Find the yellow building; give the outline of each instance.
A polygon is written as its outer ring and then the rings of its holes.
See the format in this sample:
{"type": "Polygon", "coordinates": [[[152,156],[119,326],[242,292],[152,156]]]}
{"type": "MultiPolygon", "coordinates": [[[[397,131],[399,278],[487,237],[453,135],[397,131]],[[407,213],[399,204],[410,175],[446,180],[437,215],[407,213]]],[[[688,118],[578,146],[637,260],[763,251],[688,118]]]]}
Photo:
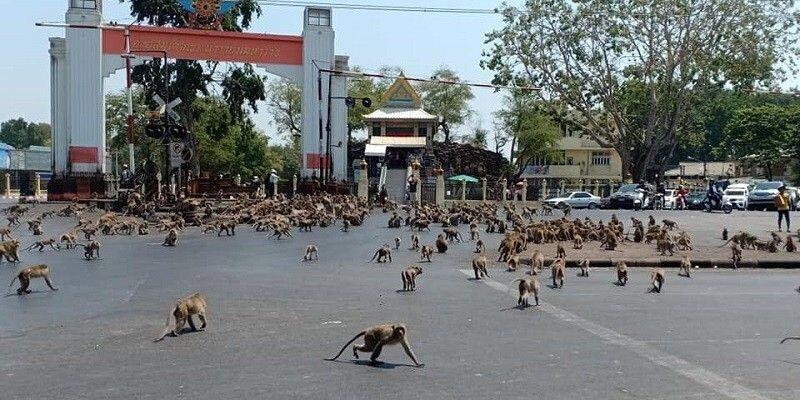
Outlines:
{"type": "Polygon", "coordinates": [[[582,180],[585,185],[592,185],[596,182],[603,184],[622,181],[622,169],[621,158],[615,149],[603,147],[587,135],[583,135],[578,131],[562,126],[562,136],[559,140],[557,146],[560,153],[559,157],[554,158],[558,161],[536,160],[526,167],[521,176],[529,180],[536,179],[549,179],[548,186],[554,185],[563,180],[566,185],[572,185],[579,184],[582,180]]]}

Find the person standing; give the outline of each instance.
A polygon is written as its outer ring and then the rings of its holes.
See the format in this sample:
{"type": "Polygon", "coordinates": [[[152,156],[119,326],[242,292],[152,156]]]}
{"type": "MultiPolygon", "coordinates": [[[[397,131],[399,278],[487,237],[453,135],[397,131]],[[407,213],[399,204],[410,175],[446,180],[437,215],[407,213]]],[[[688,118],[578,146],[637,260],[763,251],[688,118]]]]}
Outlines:
{"type": "Polygon", "coordinates": [[[774,199],[775,204],[778,214],[778,222],[779,232],[782,231],[782,222],[785,217],[785,221],[786,219],[787,232],[790,232],[790,215],[789,213],[791,202],[788,192],[786,191],[786,187],[787,186],[783,185],[778,188],[778,195],[774,199]]]}

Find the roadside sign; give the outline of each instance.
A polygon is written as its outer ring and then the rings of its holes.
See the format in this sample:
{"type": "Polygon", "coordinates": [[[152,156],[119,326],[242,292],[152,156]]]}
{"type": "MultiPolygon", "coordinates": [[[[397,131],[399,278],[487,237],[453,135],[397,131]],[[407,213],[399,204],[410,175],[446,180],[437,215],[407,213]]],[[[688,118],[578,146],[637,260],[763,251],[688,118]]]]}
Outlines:
{"type": "Polygon", "coordinates": [[[181,166],[184,161],[184,143],[180,142],[173,142],[169,144],[170,154],[170,163],[173,168],[177,168],[177,167],[181,166]]]}

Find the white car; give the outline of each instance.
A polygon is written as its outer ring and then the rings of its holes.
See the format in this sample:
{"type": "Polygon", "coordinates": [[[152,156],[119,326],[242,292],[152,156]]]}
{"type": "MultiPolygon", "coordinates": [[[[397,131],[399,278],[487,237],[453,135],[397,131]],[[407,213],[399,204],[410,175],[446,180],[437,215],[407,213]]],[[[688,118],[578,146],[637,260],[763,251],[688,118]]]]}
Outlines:
{"type": "Polygon", "coordinates": [[[568,204],[573,208],[583,208],[594,209],[599,207],[601,203],[601,198],[590,193],[577,191],[578,192],[571,192],[561,197],[556,197],[544,200],[545,203],[551,206],[556,206],[562,203],[568,204]]]}
{"type": "Polygon", "coordinates": [[[748,203],[748,197],[749,193],[746,188],[738,187],[732,187],[730,186],[723,191],[723,204],[729,202],[738,209],[743,210],[747,209],[748,203]]]}
{"type": "Polygon", "coordinates": [[[666,189],[665,192],[663,202],[664,200],[663,208],[669,210],[674,210],[676,207],[676,199],[675,195],[677,191],[677,189],[666,189]]]}

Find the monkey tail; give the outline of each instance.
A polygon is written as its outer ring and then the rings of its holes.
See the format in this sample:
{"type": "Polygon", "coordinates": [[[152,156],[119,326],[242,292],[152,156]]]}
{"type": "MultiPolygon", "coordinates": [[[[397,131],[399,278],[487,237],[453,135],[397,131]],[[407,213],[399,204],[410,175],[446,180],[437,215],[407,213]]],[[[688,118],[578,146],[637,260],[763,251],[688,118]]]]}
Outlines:
{"type": "Polygon", "coordinates": [[[511,292],[511,288],[514,283],[519,281],[523,281],[523,279],[521,278],[517,278],[509,283],[507,289],[507,293],[510,294],[511,292]]]}
{"type": "Polygon", "coordinates": [[[721,247],[719,248],[724,247],[734,240],[734,239],[732,236],[729,240],[724,243],[722,243],[724,244],[718,247],[721,247]]]}
{"type": "Polygon", "coordinates": [[[344,345],[337,355],[331,358],[325,359],[327,361],[333,361],[337,359],[345,350],[347,347],[360,337],[365,335],[366,331],[362,331],[354,337],[348,342],[344,345]]]}
{"type": "Polygon", "coordinates": [[[800,340],[800,336],[796,336],[794,337],[787,337],[782,340],[781,340],[780,344],[782,344],[786,342],[786,341],[793,340],[800,340]]]}
{"type": "Polygon", "coordinates": [[[171,319],[170,316],[175,313],[174,312],[177,307],[172,309],[170,313],[168,314],[166,319],[165,328],[163,332],[160,336],[153,340],[153,342],[158,342],[164,339],[169,332],[170,323],[171,319]]]}

